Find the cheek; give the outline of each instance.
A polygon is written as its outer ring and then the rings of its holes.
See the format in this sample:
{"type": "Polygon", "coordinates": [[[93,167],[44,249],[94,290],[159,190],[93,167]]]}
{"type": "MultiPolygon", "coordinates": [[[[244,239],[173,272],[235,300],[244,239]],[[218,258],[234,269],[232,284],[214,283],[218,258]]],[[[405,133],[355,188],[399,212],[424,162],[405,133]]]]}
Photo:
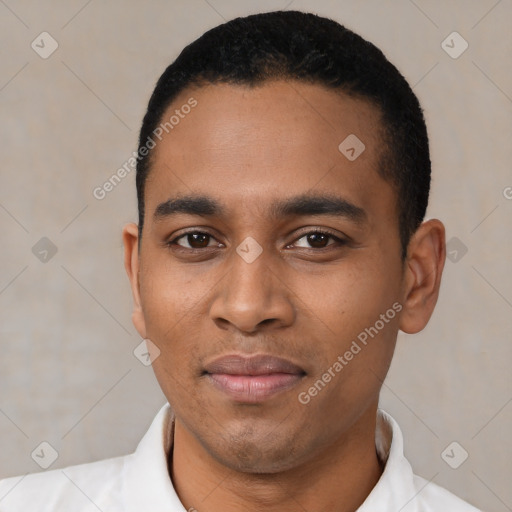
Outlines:
{"type": "Polygon", "coordinates": [[[302,298],[312,317],[326,325],[334,335],[339,334],[343,338],[354,335],[366,327],[374,324],[381,314],[391,307],[399,290],[393,286],[393,279],[389,273],[379,268],[377,264],[365,261],[351,265],[346,261],[346,269],[341,265],[328,271],[324,274],[300,278],[299,284],[295,289],[297,296],[302,298]]]}
{"type": "Polygon", "coordinates": [[[391,271],[385,273],[379,264],[368,261],[353,265],[344,272],[340,267],[320,279],[323,285],[318,287],[319,280],[302,280],[302,293],[309,318],[310,332],[324,333],[318,336],[318,351],[322,355],[315,358],[317,363],[314,374],[307,384],[309,387],[320,379],[329,380],[328,389],[316,403],[315,407],[325,400],[339,411],[345,410],[360,400],[364,401],[374,399],[386,374],[393,354],[398,325],[397,310],[392,308],[396,301],[398,287],[392,284],[396,281],[391,271]],[[307,295],[308,286],[316,291],[307,295]],[[314,323],[317,327],[312,329],[314,323]]]}
{"type": "Polygon", "coordinates": [[[156,253],[148,258],[151,262],[151,267],[147,266],[141,269],[140,284],[141,299],[144,312],[144,316],[149,330],[161,334],[163,330],[168,330],[180,324],[187,315],[194,311],[199,299],[201,290],[204,286],[200,280],[190,275],[190,271],[183,269],[178,265],[171,265],[168,258],[156,253]]]}
{"type": "Polygon", "coordinates": [[[176,275],[164,269],[160,272],[156,271],[148,272],[141,276],[141,297],[147,337],[160,348],[160,355],[152,364],[157,378],[162,386],[168,389],[174,388],[190,374],[189,368],[192,355],[197,353],[198,348],[195,344],[201,339],[198,317],[204,314],[201,310],[200,293],[194,293],[194,288],[202,287],[189,278],[185,279],[181,272],[181,280],[176,275]]]}

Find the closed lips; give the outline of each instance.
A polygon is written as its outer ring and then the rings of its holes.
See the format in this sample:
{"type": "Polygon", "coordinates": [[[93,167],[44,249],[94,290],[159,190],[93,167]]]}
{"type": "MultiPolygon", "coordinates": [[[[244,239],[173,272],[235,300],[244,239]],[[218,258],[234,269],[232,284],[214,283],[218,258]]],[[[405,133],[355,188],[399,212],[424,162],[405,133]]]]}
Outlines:
{"type": "Polygon", "coordinates": [[[205,366],[205,372],[209,374],[220,374],[235,375],[256,376],[276,374],[284,374],[305,375],[306,373],[302,368],[288,360],[279,357],[268,355],[258,355],[246,357],[238,355],[227,355],[216,359],[205,366]]]}

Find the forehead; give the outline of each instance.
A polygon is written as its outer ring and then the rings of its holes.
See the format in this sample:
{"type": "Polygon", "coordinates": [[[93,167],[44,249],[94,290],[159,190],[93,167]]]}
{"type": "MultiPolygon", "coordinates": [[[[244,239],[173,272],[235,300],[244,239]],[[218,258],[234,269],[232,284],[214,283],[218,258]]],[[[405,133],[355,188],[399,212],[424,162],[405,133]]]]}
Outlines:
{"type": "Polygon", "coordinates": [[[246,207],[263,208],[267,200],[313,192],[338,192],[363,207],[366,202],[387,211],[394,197],[391,188],[377,173],[382,147],[380,112],[368,102],[315,85],[277,81],[255,87],[221,84],[185,90],[175,99],[162,118],[163,131],[153,151],[152,164],[146,187],[146,206],[148,212],[171,195],[196,193],[215,197],[225,204],[241,201],[246,207]],[[194,108],[184,107],[195,102],[194,108]]]}

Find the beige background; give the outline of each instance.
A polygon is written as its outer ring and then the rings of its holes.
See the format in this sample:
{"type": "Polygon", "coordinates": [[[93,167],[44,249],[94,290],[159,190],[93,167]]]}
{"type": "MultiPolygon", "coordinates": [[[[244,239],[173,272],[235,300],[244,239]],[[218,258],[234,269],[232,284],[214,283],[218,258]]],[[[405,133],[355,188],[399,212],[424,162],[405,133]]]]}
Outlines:
{"type": "Polygon", "coordinates": [[[40,470],[29,454],[42,441],[49,441],[60,453],[52,469],[132,452],[165,398],[151,373],[131,353],[141,341],[131,323],[131,295],[122,264],[121,227],[137,217],[133,172],[100,202],[91,194],[131,156],[147,101],[157,78],[182,47],[211,27],[238,15],[281,8],[308,10],[335,18],[378,45],[410,81],[425,110],[431,139],[434,178],[429,215],[445,221],[448,240],[456,236],[468,249],[458,262],[447,261],[438,308],[427,328],[417,336],[400,335],[396,356],[382,394],[382,406],[397,418],[405,434],[406,453],[417,473],[440,484],[488,512],[512,510],[510,439],[512,416],[511,356],[512,350],[512,203],[511,174],[512,74],[511,0],[393,1],[291,0],[273,1],[195,0],[134,2],[87,0],[38,2],[6,0],[0,2],[1,69],[0,73],[1,147],[0,227],[2,235],[0,277],[0,478],[40,470]],[[459,32],[470,46],[457,60],[449,57],[440,44],[452,31],[459,32]],[[30,46],[42,31],[48,31],[60,46],[48,59],[42,59],[30,46]],[[457,470],[448,466],[439,455],[454,440],[470,454],[457,470]],[[31,251],[43,236],[49,238],[59,251],[44,264],[31,251]]]}

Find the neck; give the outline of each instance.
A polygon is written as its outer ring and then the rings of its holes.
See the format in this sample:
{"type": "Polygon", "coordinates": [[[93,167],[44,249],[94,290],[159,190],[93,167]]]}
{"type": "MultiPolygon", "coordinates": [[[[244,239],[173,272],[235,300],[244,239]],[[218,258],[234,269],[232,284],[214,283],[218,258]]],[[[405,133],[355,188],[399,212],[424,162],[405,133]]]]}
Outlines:
{"type": "Polygon", "coordinates": [[[212,457],[180,421],[176,419],[172,458],[170,462],[171,476],[175,490],[187,510],[202,512],[228,512],[244,510],[274,512],[290,512],[300,510],[314,511],[332,510],[338,512],[354,512],[359,508],[378,481],[383,471],[375,450],[376,405],[364,413],[349,431],[334,443],[318,453],[313,459],[299,466],[279,473],[263,474],[237,472],[225,466],[212,457]]]}

